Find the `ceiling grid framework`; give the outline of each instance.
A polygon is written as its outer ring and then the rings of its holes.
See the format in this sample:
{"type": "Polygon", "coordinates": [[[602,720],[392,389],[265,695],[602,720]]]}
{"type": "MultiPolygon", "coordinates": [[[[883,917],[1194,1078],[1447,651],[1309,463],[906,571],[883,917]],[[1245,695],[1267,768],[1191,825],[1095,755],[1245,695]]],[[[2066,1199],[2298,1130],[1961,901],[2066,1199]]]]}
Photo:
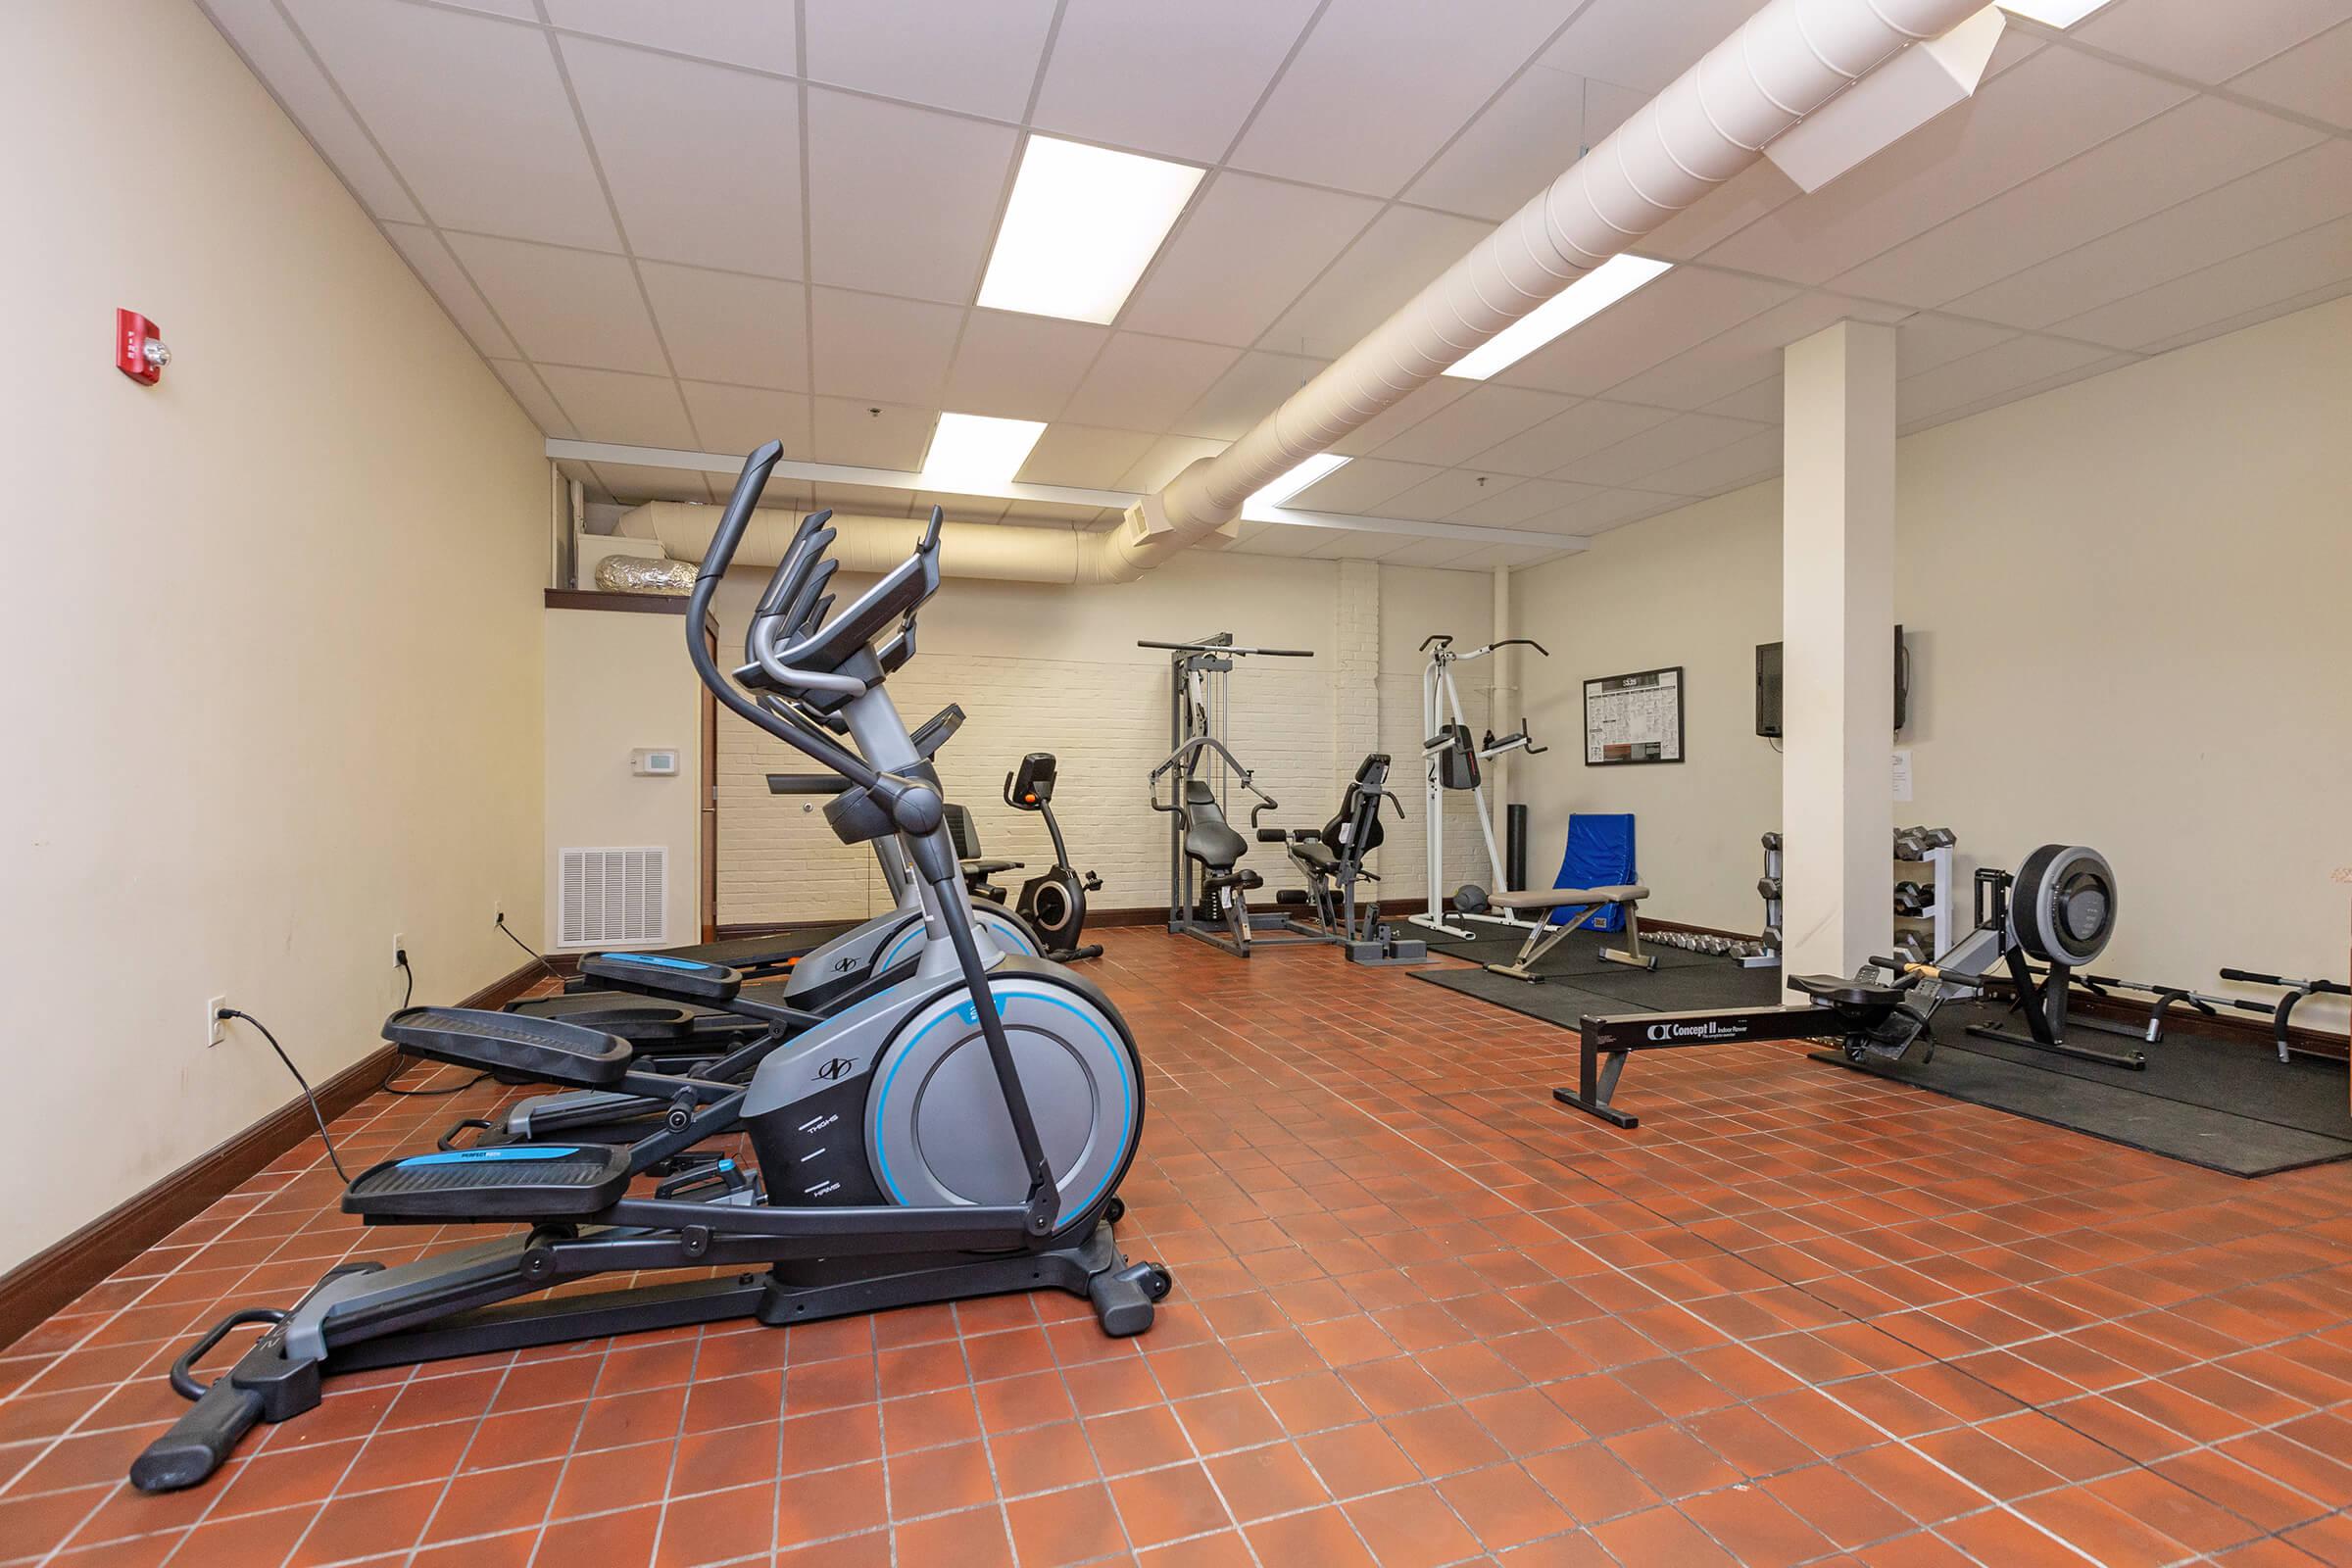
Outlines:
{"type": "MultiPolygon", "coordinates": [[[[1102,491],[1152,491],[1270,411],[1757,7],[1761,0],[1209,0],[1143,9],[1121,0],[820,0],[652,7],[621,0],[198,0],[535,421],[551,438],[729,454],[775,435],[799,462],[911,470],[942,409],[1048,422],[1020,481],[1102,491]],[[1107,326],[982,310],[971,303],[1029,130],[1205,167],[1191,204],[1107,326]]],[[[1897,326],[1899,429],[1924,429],[2352,291],[2352,0],[2115,0],[2065,35],[2014,19],[1978,96],[1811,196],[1759,164],[1661,229],[1641,251],[1678,264],[1657,282],[1484,382],[1442,379],[1336,445],[1353,461],[1291,500],[1292,507],[1559,537],[1563,544],[1778,474],[1781,348],[1846,316],[1897,326]]],[[[1472,567],[1543,560],[1543,545],[1245,523],[1239,549],[1472,567]]],[[[959,517],[1107,524],[1109,510],[797,480],[778,484],[776,499],[902,514],[944,498],[959,517]]],[[[570,463],[600,497],[713,500],[725,482],[692,470],[570,463]]]]}

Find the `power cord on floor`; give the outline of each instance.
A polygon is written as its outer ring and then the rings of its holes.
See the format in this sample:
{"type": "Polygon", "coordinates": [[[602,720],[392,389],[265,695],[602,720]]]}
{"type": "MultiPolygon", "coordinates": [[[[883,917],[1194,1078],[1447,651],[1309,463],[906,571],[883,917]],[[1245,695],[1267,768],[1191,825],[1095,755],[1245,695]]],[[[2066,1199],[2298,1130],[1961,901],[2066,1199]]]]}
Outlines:
{"type": "MultiPolygon", "coordinates": [[[[395,1048],[385,1075],[377,1087],[377,1092],[400,1098],[441,1098],[458,1094],[474,1086],[490,1076],[486,1069],[454,1086],[435,1088],[402,1088],[395,1085],[394,1080],[406,1060],[406,1054],[395,1048]]],[[[414,999],[415,976],[404,948],[396,953],[396,965],[405,976],[404,997],[399,1010],[405,1010],[414,999]]]]}
{"type": "Polygon", "coordinates": [[[532,958],[553,978],[561,984],[566,977],[543,956],[512,931],[505,923],[503,912],[497,915],[495,923],[498,930],[532,958]]]}
{"type": "Polygon", "coordinates": [[[340,1159],[313,1089],[274,1036],[261,1020],[250,1013],[234,1007],[220,1007],[216,1014],[219,1020],[242,1019],[261,1033],[300,1087],[313,1115],[330,1161],[340,1177],[348,1184],[351,1178],[340,1159]]]}

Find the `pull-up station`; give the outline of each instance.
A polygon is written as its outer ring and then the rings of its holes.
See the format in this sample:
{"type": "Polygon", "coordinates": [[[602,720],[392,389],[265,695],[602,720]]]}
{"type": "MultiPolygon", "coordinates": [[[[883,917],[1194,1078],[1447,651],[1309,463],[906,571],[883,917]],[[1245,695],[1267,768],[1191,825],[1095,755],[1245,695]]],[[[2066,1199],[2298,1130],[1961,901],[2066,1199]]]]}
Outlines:
{"type": "Polygon", "coordinates": [[[1548,651],[1531,637],[1503,638],[1470,651],[1454,651],[1450,634],[1431,634],[1420,647],[1430,656],[1422,677],[1426,811],[1427,909],[1407,918],[1425,928],[1461,939],[1477,934],[1465,921],[1476,920],[1516,928],[1539,922],[1490,897],[1486,888],[1465,884],[1447,914],[1444,864],[1444,802],[1447,792],[1468,792],[1472,797],[1494,893],[1512,892],[1517,878],[1509,874],[1496,845],[1481,763],[1516,751],[1534,757],[1548,749],[1532,742],[1524,715],[1519,730],[1499,736],[1490,727],[1474,742],[1455,679],[1453,666],[1492,656],[1510,646],[1527,646],[1548,659],[1548,651]]]}

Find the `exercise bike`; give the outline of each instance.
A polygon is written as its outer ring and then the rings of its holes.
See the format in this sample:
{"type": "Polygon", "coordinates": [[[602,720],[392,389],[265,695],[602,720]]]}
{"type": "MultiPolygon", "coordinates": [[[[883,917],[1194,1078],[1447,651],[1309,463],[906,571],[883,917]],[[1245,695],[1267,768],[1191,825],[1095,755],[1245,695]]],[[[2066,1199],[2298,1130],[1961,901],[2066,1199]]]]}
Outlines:
{"type": "MultiPolygon", "coordinates": [[[[718,669],[698,634],[782,447],[771,441],[750,457],[699,572],[686,618],[690,658],[718,700],[840,778],[824,816],[845,844],[898,837],[918,873],[928,941],[912,977],[861,1005],[811,1025],[763,1057],[746,1084],[679,1079],[633,1068],[626,1041],[565,1021],[452,1007],[406,1007],[386,1022],[386,1038],[430,1059],[655,1098],[681,1097],[679,1124],[625,1145],[540,1141],[385,1159],[349,1183],[341,1207],[370,1224],[520,1224],[520,1234],[388,1268],[374,1260],[338,1265],[290,1309],[247,1308],[218,1322],[174,1362],[172,1384],[196,1403],[133,1462],[132,1484],[150,1493],[193,1486],[213,1474],[255,1423],[283,1421],[318,1404],[325,1375],[746,1316],[770,1325],[1051,1286],[1088,1298],[1106,1335],[1144,1333],[1173,1283],[1165,1268],[1125,1259],[1116,1247],[1117,1190],[1141,1140],[1142,1069],[1132,1034],[1108,998],[1067,968],[1028,956],[990,957],[960,882],[937,789],[911,772],[922,760],[883,683],[914,655],[916,612],[939,588],[939,509],[911,556],[829,620],[832,532],[811,515],[794,535],[753,628],[754,660],[731,673],[718,669]],[[747,1134],[752,1167],[710,1161],[643,1193],[635,1180],[719,1131],[747,1134]],[[602,1274],[750,1269],[631,1288],[518,1299],[602,1274]],[[194,1367],[236,1327],[267,1325],[228,1372],[204,1385],[194,1367]],[[845,720],[857,750],[757,696],[769,690],[845,720]]],[[[726,971],[705,976],[711,997],[735,1001],[741,979],[726,971]]]]}
{"type": "Polygon", "coordinates": [[[1008,807],[1042,814],[1053,845],[1055,859],[1049,869],[1025,880],[1014,902],[1014,912],[1037,934],[1047,958],[1067,963],[1100,956],[1103,951],[1100,944],[1079,945],[1086,916],[1086,896],[1103,885],[1097,872],[1078,872],[1069,865],[1065,841],[1052,808],[1058,764],[1053,753],[1027,753],[1016,771],[1006,776],[1002,796],[1008,807]]]}

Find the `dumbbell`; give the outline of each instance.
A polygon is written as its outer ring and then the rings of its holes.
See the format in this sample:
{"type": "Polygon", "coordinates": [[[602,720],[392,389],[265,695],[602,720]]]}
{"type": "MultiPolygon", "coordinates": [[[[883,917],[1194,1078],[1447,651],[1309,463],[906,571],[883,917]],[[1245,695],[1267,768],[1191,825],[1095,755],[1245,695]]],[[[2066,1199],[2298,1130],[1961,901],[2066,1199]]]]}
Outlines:
{"type": "Polygon", "coordinates": [[[1933,890],[1918,882],[1905,880],[1897,883],[1893,891],[1893,908],[1898,915],[1913,917],[1924,915],[1933,904],[1933,890]]]}
{"type": "Polygon", "coordinates": [[[1783,931],[1778,925],[1767,925],[1761,934],[1764,951],[1774,953],[1780,952],[1783,944],[1783,931]]]}
{"type": "Polygon", "coordinates": [[[1768,876],[1757,879],[1756,887],[1759,897],[1767,901],[1777,901],[1783,897],[1783,883],[1781,878],[1768,876]]]}
{"type": "Polygon", "coordinates": [[[1762,847],[1769,852],[1780,852],[1783,848],[1783,835],[1777,831],[1763,833],[1761,839],[1762,847]]]}

